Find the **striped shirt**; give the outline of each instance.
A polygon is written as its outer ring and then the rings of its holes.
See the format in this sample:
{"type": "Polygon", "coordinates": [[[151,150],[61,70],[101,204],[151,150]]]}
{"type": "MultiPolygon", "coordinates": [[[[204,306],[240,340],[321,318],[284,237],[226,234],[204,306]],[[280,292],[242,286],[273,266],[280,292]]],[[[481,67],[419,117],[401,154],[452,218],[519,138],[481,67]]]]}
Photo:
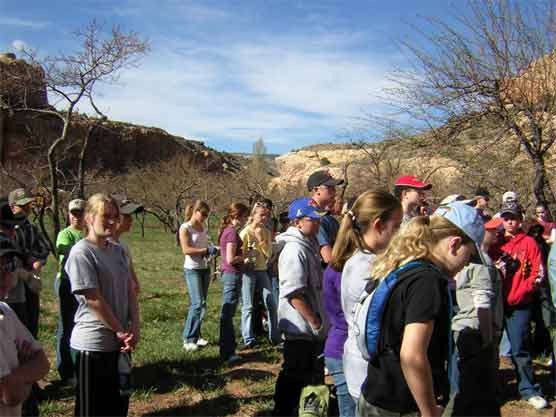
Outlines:
{"type": "MultiPolygon", "coordinates": [[[[27,259],[31,258],[31,262],[37,260],[44,264],[46,261],[50,252],[48,242],[36,225],[32,224],[27,218],[20,225],[16,225],[15,230],[16,236],[15,240],[19,247],[23,250],[24,254],[27,259]]],[[[31,265],[26,265],[27,269],[31,267],[31,265]]]]}

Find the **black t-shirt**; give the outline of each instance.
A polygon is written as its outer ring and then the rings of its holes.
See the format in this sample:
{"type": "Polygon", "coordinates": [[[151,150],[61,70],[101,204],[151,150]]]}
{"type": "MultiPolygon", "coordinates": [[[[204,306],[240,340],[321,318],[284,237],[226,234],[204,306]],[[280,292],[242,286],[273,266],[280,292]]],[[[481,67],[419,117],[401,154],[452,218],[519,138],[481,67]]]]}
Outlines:
{"type": "Polygon", "coordinates": [[[442,387],[446,387],[448,382],[445,367],[448,351],[450,326],[447,278],[437,269],[431,265],[424,265],[409,270],[401,274],[385,306],[379,345],[381,349],[378,358],[368,365],[367,378],[362,387],[362,394],[369,403],[387,410],[403,413],[417,411],[418,407],[405,380],[400,363],[399,355],[405,324],[422,323],[434,320],[434,327],[428,350],[428,358],[431,365],[436,395],[440,395],[442,387]]]}

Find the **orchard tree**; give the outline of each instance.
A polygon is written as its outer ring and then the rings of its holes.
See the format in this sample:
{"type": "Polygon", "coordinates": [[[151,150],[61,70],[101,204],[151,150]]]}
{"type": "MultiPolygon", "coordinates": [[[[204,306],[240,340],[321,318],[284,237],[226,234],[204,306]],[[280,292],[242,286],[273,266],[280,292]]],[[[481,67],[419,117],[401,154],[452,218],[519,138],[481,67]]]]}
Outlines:
{"type": "MultiPolygon", "coordinates": [[[[80,153],[80,188],[83,193],[83,170],[82,165],[88,140],[95,123],[91,120],[92,126],[87,129],[85,138],[75,137],[76,130],[72,130],[77,118],[76,110],[78,105],[84,101],[89,104],[102,122],[107,117],[101,112],[96,102],[97,86],[101,84],[112,84],[117,82],[122,71],[138,65],[139,61],[149,50],[148,42],[132,31],[126,32],[114,25],[108,32],[97,21],[93,20],[84,27],[73,34],[77,44],[76,50],[70,53],[61,52],[57,54],[40,57],[34,50],[22,49],[23,55],[33,67],[43,72],[44,86],[48,97],[54,100],[53,106],[35,105],[32,101],[24,99],[10,100],[0,96],[0,107],[10,112],[25,112],[55,117],[61,121],[61,130],[59,135],[48,147],[47,154],[51,200],[53,232],[54,239],[50,239],[52,252],[56,252],[53,243],[60,229],[59,187],[60,177],[58,162],[63,158],[62,145],[69,141],[76,142],[82,138],[83,147],[80,153]]],[[[25,80],[15,77],[11,83],[17,83],[25,80]]],[[[27,85],[22,85],[20,90],[25,90],[27,85]]]]}
{"type": "Polygon", "coordinates": [[[556,115],[556,12],[554,0],[526,2],[514,0],[468,0],[468,7],[454,17],[455,22],[430,18],[415,31],[415,36],[402,43],[402,48],[410,55],[410,68],[394,72],[392,77],[395,87],[388,91],[390,103],[415,120],[422,122],[434,137],[443,141],[456,141],[467,130],[482,123],[493,124],[497,127],[479,140],[484,144],[496,146],[503,138],[512,137],[533,167],[533,189],[536,200],[541,203],[555,203],[546,175],[545,161],[556,139],[556,127],[553,120],[556,115]]]}

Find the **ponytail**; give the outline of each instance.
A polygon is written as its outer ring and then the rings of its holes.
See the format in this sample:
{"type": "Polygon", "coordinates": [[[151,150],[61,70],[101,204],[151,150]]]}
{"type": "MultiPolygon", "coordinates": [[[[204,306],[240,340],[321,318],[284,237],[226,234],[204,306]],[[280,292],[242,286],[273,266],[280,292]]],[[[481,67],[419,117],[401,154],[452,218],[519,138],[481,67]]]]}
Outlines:
{"type": "Polygon", "coordinates": [[[357,250],[363,250],[367,249],[363,241],[363,235],[368,231],[372,224],[377,218],[384,222],[388,221],[395,212],[402,210],[399,200],[386,191],[377,190],[375,191],[368,191],[360,195],[353,204],[353,206],[343,217],[335,244],[332,251],[332,258],[330,264],[336,271],[341,272],[346,262],[353,254],[357,250]]]}
{"type": "Polygon", "coordinates": [[[221,220],[220,224],[220,228],[218,240],[219,242],[224,229],[231,225],[233,220],[244,215],[248,212],[249,208],[245,205],[241,203],[232,203],[228,208],[227,213],[221,220]]]}

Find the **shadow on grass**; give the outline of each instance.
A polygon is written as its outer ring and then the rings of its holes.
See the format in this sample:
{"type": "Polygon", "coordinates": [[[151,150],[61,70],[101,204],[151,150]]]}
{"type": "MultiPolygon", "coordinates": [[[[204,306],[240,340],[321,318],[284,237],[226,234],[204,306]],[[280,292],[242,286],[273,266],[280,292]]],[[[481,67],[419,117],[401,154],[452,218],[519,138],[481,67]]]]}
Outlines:
{"type": "MultiPolygon", "coordinates": [[[[239,411],[241,407],[249,406],[250,402],[257,402],[271,399],[272,395],[261,396],[257,396],[238,398],[226,394],[216,398],[203,400],[195,404],[169,408],[142,415],[146,416],[219,416],[235,414],[239,411]]],[[[270,415],[272,410],[263,410],[254,414],[260,416],[270,415]]]]}
{"type": "Polygon", "coordinates": [[[206,357],[193,360],[169,361],[162,361],[137,367],[133,371],[134,384],[137,390],[148,390],[154,388],[158,394],[168,393],[183,385],[187,385],[201,391],[212,391],[224,387],[229,380],[248,379],[252,381],[263,380],[273,376],[273,372],[257,369],[248,369],[249,358],[255,359],[257,355],[244,355],[244,367],[227,369],[222,367],[222,361],[217,357],[206,357]]]}
{"type": "Polygon", "coordinates": [[[148,364],[134,368],[133,372],[134,384],[137,389],[148,389],[155,388],[157,393],[162,394],[174,391],[178,387],[185,384],[194,387],[199,390],[212,390],[223,387],[226,382],[222,375],[218,374],[220,370],[221,362],[217,357],[207,357],[194,360],[164,361],[148,364]]]}

